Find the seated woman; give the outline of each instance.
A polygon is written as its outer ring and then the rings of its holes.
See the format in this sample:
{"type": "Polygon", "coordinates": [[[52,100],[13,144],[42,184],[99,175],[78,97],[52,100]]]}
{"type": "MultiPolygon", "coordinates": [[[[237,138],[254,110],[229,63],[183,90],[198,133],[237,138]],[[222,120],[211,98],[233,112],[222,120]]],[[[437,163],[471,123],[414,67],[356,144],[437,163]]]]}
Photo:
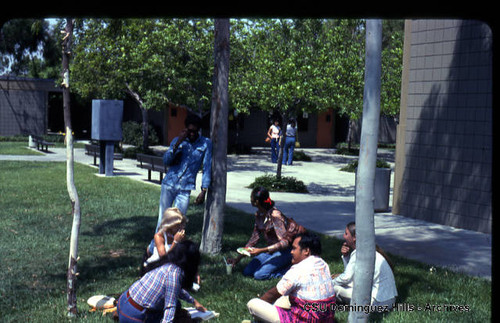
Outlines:
{"type": "MultiPolygon", "coordinates": [[[[356,227],[355,222],[351,222],[346,225],[345,231],[343,236],[345,241],[341,249],[342,258],[344,265],[344,272],[332,276],[337,303],[342,304],[350,304],[352,296],[354,280],[354,274],[356,259],[356,227]]],[[[387,306],[387,309],[391,309],[398,295],[393,272],[392,263],[386,254],[376,244],[376,253],[373,277],[373,282],[371,296],[371,305],[378,306],[387,306]]]]}
{"type": "Polygon", "coordinates": [[[146,274],[140,279],[132,284],[129,289],[122,294],[119,299],[117,305],[117,311],[120,322],[171,322],[183,318],[189,319],[189,315],[181,308],[180,299],[192,304],[200,311],[206,311],[205,307],[185,291],[185,289],[191,287],[195,279],[200,261],[199,247],[191,241],[187,240],[179,243],[168,253],[157,261],[148,265],[146,274]]]}
{"type": "Polygon", "coordinates": [[[185,231],[184,229],[187,221],[178,208],[173,207],[165,210],[159,229],[154,236],[154,245],[150,244],[147,251],[149,258],[145,260],[144,266],[146,266],[150,263],[156,261],[161,257],[166,255],[175,245],[183,240],[185,236],[185,231]]]}
{"type": "MultiPolygon", "coordinates": [[[[246,267],[242,273],[246,276],[251,276],[259,280],[281,277],[288,270],[291,265],[291,247],[289,241],[285,238],[286,232],[285,220],[280,211],[274,207],[274,203],[270,198],[268,190],[263,187],[252,189],[250,200],[252,205],[257,208],[255,215],[255,225],[251,236],[245,247],[249,249],[250,254],[254,257],[246,267]],[[260,237],[262,233],[266,241],[267,247],[259,248],[254,247],[258,242],[260,237]]],[[[240,254],[237,258],[227,260],[234,265],[241,261],[242,256],[240,254]]]]}

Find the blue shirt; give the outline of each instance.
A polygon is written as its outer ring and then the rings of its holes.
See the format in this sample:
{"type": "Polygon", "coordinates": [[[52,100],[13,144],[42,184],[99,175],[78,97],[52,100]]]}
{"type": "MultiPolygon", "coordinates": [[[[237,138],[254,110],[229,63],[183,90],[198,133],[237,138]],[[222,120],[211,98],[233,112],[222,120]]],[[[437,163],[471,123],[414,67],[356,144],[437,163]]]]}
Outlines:
{"type": "Polygon", "coordinates": [[[193,143],[186,139],[180,144],[174,153],[174,147],[179,137],[173,139],[168,150],[164,153],[163,160],[165,165],[169,167],[166,175],[162,182],[163,185],[178,190],[192,190],[196,189],[196,175],[202,165],[203,167],[202,183],[201,187],[206,189],[210,185],[211,179],[212,155],[212,144],[211,140],[200,135],[193,143]]]}
{"type": "Polygon", "coordinates": [[[179,267],[170,263],[164,265],[146,273],[141,279],[132,284],[129,289],[130,297],[137,303],[145,308],[160,310],[163,309],[164,313],[162,322],[172,322],[174,317],[178,298],[182,299],[190,303],[194,303],[194,299],[186,291],[182,289],[181,285],[184,273],[179,267]]]}

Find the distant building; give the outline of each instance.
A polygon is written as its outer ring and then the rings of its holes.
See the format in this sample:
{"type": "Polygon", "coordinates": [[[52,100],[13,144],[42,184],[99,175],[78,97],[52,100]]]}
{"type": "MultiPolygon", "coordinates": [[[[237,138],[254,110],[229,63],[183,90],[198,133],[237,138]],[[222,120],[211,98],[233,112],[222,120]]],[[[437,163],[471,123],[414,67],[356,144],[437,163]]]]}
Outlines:
{"type": "Polygon", "coordinates": [[[34,79],[0,76],[0,136],[27,135],[32,134],[41,135],[46,134],[49,122],[48,110],[49,102],[49,94],[63,92],[55,86],[54,80],[38,79],[34,79]]]}
{"type": "Polygon", "coordinates": [[[492,133],[493,129],[492,104],[492,32],[488,25],[480,21],[458,20],[411,20],[405,22],[405,41],[404,48],[401,105],[396,147],[396,163],[394,180],[393,213],[437,223],[488,233],[492,232],[492,133]]]}

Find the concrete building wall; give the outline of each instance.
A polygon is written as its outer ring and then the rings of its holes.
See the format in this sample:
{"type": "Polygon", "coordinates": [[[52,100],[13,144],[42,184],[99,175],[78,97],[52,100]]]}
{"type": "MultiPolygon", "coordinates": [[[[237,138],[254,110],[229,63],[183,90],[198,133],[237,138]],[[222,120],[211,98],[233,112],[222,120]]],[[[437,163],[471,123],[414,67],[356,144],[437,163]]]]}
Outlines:
{"type": "Polygon", "coordinates": [[[400,122],[398,129],[393,207],[393,213],[461,228],[490,233],[492,228],[492,67],[492,30],[485,24],[478,21],[452,20],[414,20],[406,22],[400,122]]]}
{"type": "Polygon", "coordinates": [[[47,116],[48,92],[59,92],[62,90],[55,88],[54,80],[42,80],[2,77],[0,80],[0,135],[4,136],[36,134],[41,135],[45,134],[47,130],[47,116]]]}
{"type": "Polygon", "coordinates": [[[5,136],[10,136],[24,134],[34,134],[41,135],[45,134],[46,124],[47,93],[42,91],[6,91],[0,90],[0,135],[5,136]]]}

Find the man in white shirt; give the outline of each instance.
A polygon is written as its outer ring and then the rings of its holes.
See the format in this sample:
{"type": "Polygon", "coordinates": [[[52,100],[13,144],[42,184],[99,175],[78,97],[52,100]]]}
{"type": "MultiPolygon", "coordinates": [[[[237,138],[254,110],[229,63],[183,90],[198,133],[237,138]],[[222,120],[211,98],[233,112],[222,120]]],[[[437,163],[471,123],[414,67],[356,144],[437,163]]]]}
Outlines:
{"type": "Polygon", "coordinates": [[[266,322],[312,322],[325,323],[334,322],[335,306],[335,296],[328,264],[318,256],[321,252],[321,242],[317,235],[307,232],[297,236],[294,240],[292,246],[292,266],[274,288],[265,293],[260,299],[256,298],[249,301],[247,305],[250,313],[260,320],[266,322]],[[288,296],[288,302],[285,301],[288,296]]]}
{"type": "MultiPolygon", "coordinates": [[[[350,222],[346,227],[344,234],[344,243],[341,249],[342,257],[344,264],[344,272],[340,274],[332,276],[337,303],[344,304],[349,304],[352,297],[352,293],[354,281],[354,270],[356,259],[356,245],[355,222],[350,222]]],[[[394,276],[391,266],[377,245],[373,282],[371,297],[371,305],[376,306],[381,306],[385,309],[391,309],[396,300],[397,292],[394,276]]]]}

